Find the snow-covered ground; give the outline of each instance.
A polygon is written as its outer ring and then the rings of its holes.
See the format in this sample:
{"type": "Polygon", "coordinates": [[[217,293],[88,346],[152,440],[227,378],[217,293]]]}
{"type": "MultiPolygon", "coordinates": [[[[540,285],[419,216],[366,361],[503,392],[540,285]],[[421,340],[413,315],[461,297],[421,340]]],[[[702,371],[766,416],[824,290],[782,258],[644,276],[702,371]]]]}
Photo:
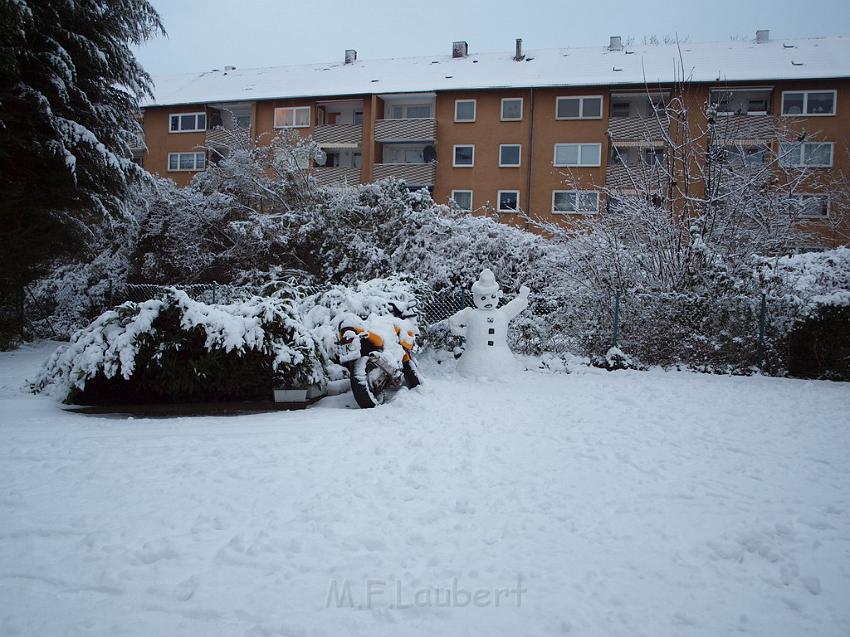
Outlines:
{"type": "Polygon", "coordinates": [[[49,353],[49,343],[0,355],[0,635],[394,636],[405,635],[771,635],[847,635],[850,630],[850,384],[779,379],[726,377],[657,371],[608,373],[580,368],[568,375],[525,372],[509,382],[472,382],[431,367],[426,387],[400,394],[393,404],[369,411],[348,408],[350,397],[333,397],[306,411],[225,417],[149,419],[68,414],[53,398],[27,396],[21,385],[49,353]]]}

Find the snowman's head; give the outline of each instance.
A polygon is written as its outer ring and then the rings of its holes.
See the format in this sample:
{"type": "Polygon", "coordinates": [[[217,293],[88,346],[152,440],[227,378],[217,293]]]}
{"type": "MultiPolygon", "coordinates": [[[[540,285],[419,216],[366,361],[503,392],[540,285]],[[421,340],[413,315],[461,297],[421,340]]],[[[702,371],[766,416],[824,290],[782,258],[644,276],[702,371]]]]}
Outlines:
{"type": "Polygon", "coordinates": [[[473,301],[476,308],[486,310],[495,310],[498,305],[498,301],[502,294],[496,281],[493,273],[489,268],[482,271],[478,279],[472,286],[473,301]]]}

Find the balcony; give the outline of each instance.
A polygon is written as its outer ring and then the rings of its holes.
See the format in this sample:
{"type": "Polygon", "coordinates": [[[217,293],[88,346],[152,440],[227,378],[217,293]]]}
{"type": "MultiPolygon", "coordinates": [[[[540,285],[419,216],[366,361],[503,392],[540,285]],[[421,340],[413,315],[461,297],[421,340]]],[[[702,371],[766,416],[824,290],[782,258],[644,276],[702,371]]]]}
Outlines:
{"type": "Polygon", "coordinates": [[[656,192],[667,188],[669,180],[664,166],[653,164],[638,163],[634,164],[609,164],[606,169],[606,187],[623,192],[656,192]]]}
{"type": "Polygon", "coordinates": [[[205,145],[212,147],[224,147],[237,149],[250,147],[251,143],[251,135],[250,128],[238,127],[228,129],[221,126],[217,126],[207,131],[205,145]]]}
{"type": "Polygon", "coordinates": [[[360,183],[361,169],[356,167],[316,167],[312,173],[318,185],[325,186],[355,185],[360,183]]]}
{"type": "Polygon", "coordinates": [[[405,164],[397,163],[393,164],[383,163],[374,165],[373,178],[375,181],[389,177],[393,177],[404,180],[410,186],[430,187],[434,185],[435,163],[429,162],[430,163],[410,164],[405,164]]]}
{"type": "Polygon", "coordinates": [[[432,141],[436,139],[436,119],[380,119],[375,121],[375,141],[383,143],[392,142],[419,142],[432,141]]]}
{"type": "Polygon", "coordinates": [[[658,117],[653,116],[641,117],[613,117],[609,119],[608,135],[614,142],[621,141],[660,141],[665,139],[662,123],[666,120],[665,114],[658,117]]]}
{"type": "Polygon", "coordinates": [[[715,117],[713,127],[713,138],[716,144],[731,143],[747,141],[758,142],[764,142],[772,140],[776,135],[776,126],[773,116],[768,114],[751,115],[746,114],[734,115],[719,115],[715,117]]]}
{"type": "Polygon", "coordinates": [[[313,140],[321,146],[338,147],[353,147],[359,145],[362,139],[362,124],[343,124],[341,125],[320,125],[315,128],[313,134],[313,140]]]}

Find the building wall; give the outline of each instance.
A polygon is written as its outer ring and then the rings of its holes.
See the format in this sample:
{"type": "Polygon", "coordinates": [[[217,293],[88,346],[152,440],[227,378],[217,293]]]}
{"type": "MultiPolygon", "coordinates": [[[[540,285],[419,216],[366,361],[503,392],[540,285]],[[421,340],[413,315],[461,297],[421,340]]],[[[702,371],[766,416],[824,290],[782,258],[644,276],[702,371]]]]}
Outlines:
{"type": "Polygon", "coordinates": [[[442,204],[449,200],[452,190],[473,190],[473,209],[496,211],[498,190],[520,190],[520,205],[524,205],[524,197],[528,191],[526,179],[527,168],[529,164],[529,139],[530,123],[529,90],[484,91],[442,93],[437,96],[436,107],[437,131],[437,163],[434,192],[434,199],[442,204]],[[523,98],[523,118],[519,121],[500,121],[501,103],[502,98],[523,98]],[[520,167],[499,167],[499,148],[500,144],[521,144],[520,167]],[[454,122],[455,100],[476,99],[476,118],[474,122],[454,122]],[[453,167],[454,145],[474,144],[474,167],[453,167]]]}
{"type": "Polygon", "coordinates": [[[186,171],[168,171],[168,154],[175,152],[190,152],[202,149],[206,138],[206,132],[169,133],[169,119],[172,114],[203,112],[207,112],[206,106],[202,104],[190,105],[145,109],[143,124],[145,132],[145,141],[147,148],[143,158],[143,165],[149,172],[173,179],[180,186],[188,185],[195,173],[186,171]]]}
{"type": "MultiPolygon", "coordinates": [[[[473,190],[473,209],[480,214],[496,214],[498,190],[519,190],[520,206],[534,217],[570,223],[577,215],[552,215],[552,191],[564,189],[592,189],[605,185],[609,148],[608,131],[611,93],[621,89],[615,86],[575,89],[567,88],[484,90],[439,92],[436,99],[437,161],[433,191],[436,202],[447,202],[453,190],[473,190]],[[601,145],[601,161],[598,167],[566,168],[553,166],[555,143],[597,143],[601,145]],[[557,120],[555,114],[557,96],[603,95],[602,115],[599,119],[557,120]],[[521,163],[520,167],[499,167],[499,144],[521,144],[521,163]],[[523,98],[523,118],[519,121],[500,121],[501,99],[523,98]],[[475,160],[473,167],[453,167],[453,149],[456,144],[474,144],[475,160]],[[474,122],[454,122],[455,100],[476,99],[476,118],[474,122]]],[[[773,111],[780,125],[810,140],[827,140],[835,143],[834,168],[814,170],[813,181],[825,181],[850,174],[848,147],[850,132],[850,79],[789,82],[752,82],[746,86],[773,86],[773,111]],[[779,117],[782,92],[790,90],[822,90],[837,89],[836,115],[817,117],[779,117]]],[[[172,178],[180,185],[187,185],[194,173],[167,171],[167,157],[170,152],[188,152],[203,146],[205,133],[168,133],[169,114],[205,111],[204,105],[177,106],[145,109],[144,124],[148,149],[143,160],[147,170],[172,178]]],[[[311,135],[316,125],[316,104],[328,99],[300,99],[263,100],[256,103],[252,131],[258,143],[268,143],[276,131],[273,126],[274,108],[286,106],[311,106],[311,119],[309,128],[294,129],[303,135],[311,135]]],[[[367,183],[372,177],[374,163],[381,160],[381,144],[374,142],[374,121],[383,117],[383,100],[376,95],[350,97],[363,100],[362,180],[367,183]]],[[[814,221],[809,225],[834,244],[844,242],[850,230],[850,216],[844,202],[833,202],[831,223],[814,221]]],[[[691,85],[682,97],[693,115],[692,125],[704,126],[703,108],[711,88],[707,85],[691,85]]],[[[499,214],[501,221],[518,225],[526,225],[520,214],[499,214]]],[[[600,201],[600,210],[604,210],[605,201],[600,201]]]]}

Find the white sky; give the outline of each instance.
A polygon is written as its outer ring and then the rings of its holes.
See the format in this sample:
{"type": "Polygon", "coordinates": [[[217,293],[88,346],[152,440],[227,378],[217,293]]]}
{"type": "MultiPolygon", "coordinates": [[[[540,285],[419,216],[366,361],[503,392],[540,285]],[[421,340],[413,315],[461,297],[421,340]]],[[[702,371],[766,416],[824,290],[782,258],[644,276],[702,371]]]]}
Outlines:
{"type": "Polygon", "coordinates": [[[677,35],[696,41],[728,40],[731,36],[754,37],[755,29],[770,29],[772,37],[806,37],[822,35],[850,35],[850,0],[676,0],[623,1],[603,0],[421,0],[417,1],[365,0],[150,0],[160,13],[168,35],[147,43],[136,52],[144,67],[153,75],[198,71],[232,65],[242,68],[342,60],[346,48],[356,49],[360,59],[449,53],[452,40],[467,40],[471,52],[513,51],[514,39],[522,36],[526,49],[605,45],[610,35],[632,36],[640,43],[645,35],[677,35]]]}

